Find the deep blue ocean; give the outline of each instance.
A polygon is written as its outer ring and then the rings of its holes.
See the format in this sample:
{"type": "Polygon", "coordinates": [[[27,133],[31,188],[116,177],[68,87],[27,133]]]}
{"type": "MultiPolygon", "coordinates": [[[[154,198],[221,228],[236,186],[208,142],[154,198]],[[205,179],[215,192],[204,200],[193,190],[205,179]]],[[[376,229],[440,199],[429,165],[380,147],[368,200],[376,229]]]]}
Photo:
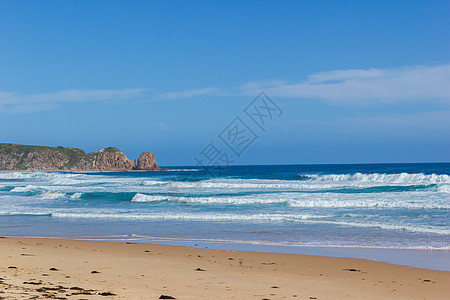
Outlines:
{"type": "Polygon", "coordinates": [[[20,236],[58,237],[101,240],[119,240],[148,242],[157,241],[178,244],[200,243],[294,247],[354,247],[450,250],[450,163],[431,163],[427,164],[384,164],[234,166],[212,173],[193,167],[173,167],[173,171],[81,173],[0,173],[0,235],[20,236]]]}

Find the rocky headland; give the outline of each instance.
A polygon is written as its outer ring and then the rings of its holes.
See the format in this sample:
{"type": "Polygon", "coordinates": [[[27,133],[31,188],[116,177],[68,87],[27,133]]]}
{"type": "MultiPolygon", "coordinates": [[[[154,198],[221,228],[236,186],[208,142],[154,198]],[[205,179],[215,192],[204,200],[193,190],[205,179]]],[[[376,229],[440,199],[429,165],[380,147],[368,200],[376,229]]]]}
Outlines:
{"type": "Polygon", "coordinates": [[[155,155],[150,152],[145,152],[141,154],[137,161],[128,159],[124,153],[118,149],[114,147],[105,148],[97,152],[86,153],[82,150],[77,148],[40,146],[0,143],[0,171],[69,171],[74,172],[97,171],[120,171],[143,170],[150,171],[161,170],[155,160],[155,155]]]}

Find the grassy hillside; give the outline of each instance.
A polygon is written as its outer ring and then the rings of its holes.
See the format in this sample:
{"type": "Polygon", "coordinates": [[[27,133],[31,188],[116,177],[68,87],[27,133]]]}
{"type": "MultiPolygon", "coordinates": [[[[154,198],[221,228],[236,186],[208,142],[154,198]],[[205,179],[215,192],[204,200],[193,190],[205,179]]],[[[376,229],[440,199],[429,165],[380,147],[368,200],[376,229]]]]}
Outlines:
{"type": "MultiPolygon", "coordinates": [[[[120,150],[114,147],[105,148],[97,152],[87,153],[80,149],[60,146],[54,147],[31,145],[25,145],[6,143],[0,143],[0,171],[10,171],[14,170],[23,171],[34,171],[38,170],[45,171],[118,171],[136,170],[136,161],[128,159],[120,150]]],[[[157,166],[154,169],[160,170],[157,166]]]]}
{"type": "Polygon", "coordinates": [[[5,143],[0,143],[0,155],[3,155],[8,158],[17,160],[15,169],[23,170],[27,170],[29,168],[24,163],[24,161],[30,153],[37,153],[37,154],[45,152],[46,153],[61,154],[64,159],[66,163],[62,166],[58,167],[60,169],[69,169],[79,164],[83,160],[87,161],[91,161],[94,159],[94,155],[87,154],[82,150],[77,148],[73,148],[58,146],[60,147],[54,147],[31,145],[25,145],[5,143]]]}

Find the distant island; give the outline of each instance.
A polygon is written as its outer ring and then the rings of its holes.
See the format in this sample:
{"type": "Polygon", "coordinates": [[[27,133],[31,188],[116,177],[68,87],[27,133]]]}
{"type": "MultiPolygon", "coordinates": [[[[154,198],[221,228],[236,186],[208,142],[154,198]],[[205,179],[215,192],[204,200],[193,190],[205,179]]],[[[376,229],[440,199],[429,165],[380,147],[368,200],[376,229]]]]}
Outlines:
{"type": "Polygon", "coordinates": [[[80,149],[58,146],[60,147],[53,147],[4,143],[0,143],[0,171],[70,171],[74,172],[93,171],[120,171],[143,170],[149,171],[162,170],[155,161],[155,155],[150,152],[145,152],[141,154],[137,161],[128,159],[124,153],[118,149],[114,147],[105,148],[97,152],[87,153],[80,149]]]}

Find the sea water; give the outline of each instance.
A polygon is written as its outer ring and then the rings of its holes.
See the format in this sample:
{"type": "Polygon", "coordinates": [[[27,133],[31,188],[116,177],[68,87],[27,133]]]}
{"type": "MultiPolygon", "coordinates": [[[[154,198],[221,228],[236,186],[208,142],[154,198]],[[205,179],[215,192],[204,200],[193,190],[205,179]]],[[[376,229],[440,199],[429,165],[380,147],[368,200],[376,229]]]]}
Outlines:
{"type": "Polygon", "coordinates": [[[361,257],[424,267],[450,270],[450,163],[434,163],[427,164],[296,165],[246,166],[232,166],[224,170],[204,170],[197,167],[172,167],[172,171],[134,172],[72,173],[62,172],[0,173],[0,235],[52,237],[116,241],[157,242],[171,244],[224,249],[251,250],[361,257]],[[408,253],[417,253],[405,262],[408,253]],[[404,250],[396,255],[395,250],[404,250]]]}

